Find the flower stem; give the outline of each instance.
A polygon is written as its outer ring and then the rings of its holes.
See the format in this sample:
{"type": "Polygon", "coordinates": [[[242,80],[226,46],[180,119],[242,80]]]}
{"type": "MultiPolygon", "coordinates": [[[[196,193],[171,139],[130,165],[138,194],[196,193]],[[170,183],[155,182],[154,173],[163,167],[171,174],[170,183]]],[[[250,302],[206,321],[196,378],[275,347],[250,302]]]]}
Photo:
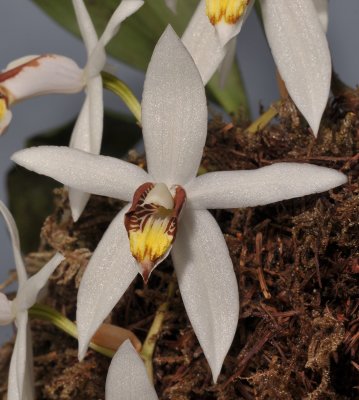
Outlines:
{"type": "Polygon", "coordinates": [[[107,72],[102,71],[101,76],[102,74],[103,84],[104,88],[110,90],[121,98],[137,120],[140,125],[141,123],[141,106],[139,102],[131,90],[123,81],[119,79],[115,76],[107,72]]]}
{"type": "Polygon", "coordinates": [[[159,306],[156,312],[156,314],[143,345],[142,350],[140,353],[141,356],[144,361],[149,378],[153,383],[153,364],[152,360],[158,336],[161,331],[163,324],[165,314],[168,310],[170,302],[169,301],[173,296],[175,292],[175,281],[171,280],[168,287],[167,296],[166,301],[159,306]]]}
{"type": "Polygon", "coordinates": [[[251,133],[256,133],[260,130],[264,128],[278,113],[277,107],[279,106],[280,102],[281,101],[277,101],[268,108],[268,110],[263,113],[259,118],[252,122],[252,123],[246,130],[246,132],[251,133]]]}
{"type": "MultiPolygon", "coordinates": [[[[37,303],[28,310],[30,317],[40,319],[49,322],[64,332],[76,339],[78,338],[78,333],[77,329],[76,324],[71,321],[55,310],[45,305],[41,305],[37,303]]],[[[90,348],[101,354],[111,358],[116,353],[112,350],[102,346],[97,345],[91,342],[89,345],[90,348]]]]}

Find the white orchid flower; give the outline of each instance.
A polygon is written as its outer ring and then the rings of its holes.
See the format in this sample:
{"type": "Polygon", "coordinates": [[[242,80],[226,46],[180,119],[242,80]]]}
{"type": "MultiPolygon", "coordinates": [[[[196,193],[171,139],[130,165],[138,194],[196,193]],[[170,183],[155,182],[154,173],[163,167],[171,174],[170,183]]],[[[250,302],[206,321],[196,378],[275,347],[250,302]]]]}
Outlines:
{"type": "MultiPolygon", "coordinates": [[[[331,77],[331,59],[325,32],[327,24],[328,5],[326,0],[261,0],[262,17],[267,38],[277,67],[291,97],[311,127],[314,135],[317,135],[322,115],[328,99],[331,77]]],[[[254,4],[254,0],[201,0],[199,5],[182,38],[182,39],[195,61],[205,85],[222,62],[223,72],[228,71],[235,55],[235,43],[234,39],[240,31],[254,4]]]]}
{"type": "Polygon", "coordinates": [[[79,190],[133,202],[117,215],[103,236],[88,265],[81,282],[78,295],[77,320],[79,335],[79,359],[85,356],[89,341],[102,322],[124,293],[139,271],[146,281],[154,267],[167,256],[172,248],[172,257],[183,301],[189,318],[211,368],[214,380],[218,377],[225,356],[232,342],[237,325],[239,306],[237,282],[227,247],[219,226],[207,208],[229,208],[255,206],[327,190],[346,182],[346,177],[338,171],[313,165],[292,163],[281,163],[251,171],[215,172],[196,177],[207,133],[207,109],[203,83],[193,60],[172,29],[168,27],[155,48],[146,76],[142,104],[142,124],[148,169],[148,173],[133,164],[109,157],[95,155],[68,148],[47,146],[22,150],[13,155],[12,159],[23,167],[48,176],[79,190]]]}
{"type": "Polygon", "coordinates": [[[155,390],[148,377],[144,363],[134,348],[129,340],[126,340],[119,348],[112,359],[108,372],[106,381],[105,396],[106,400],[117,400],[121,399],[126,400],[134,399],[139,400],[159,400],[155,390]]]}
{"type": "Polygon", "coordinates": [[[64,258],[61,254],[57,253],[40,271],[28,279],[24,264],[21,255],[18,231],[14,220],[11,214],[4,204],[0,200],[0,211],[7,225],[11,238],[18,280],[18,289],[16,298],[12,301],[8,300],[5,294],[0,293],[0,325],[6,325],[15,321],[17,328],[17,334],[10,365],[7,400],[31,400],[34,398],[32,381],[32,358],[31,333],[28,324],[28,309],[34,305],[39,292],[45,285],[49,277],[64,258]]]}
{"type": "MultiPolygon", "coordinates": [[[[54,54],[49,54],[38,56],[26,56],[9,64],[5,70],[0,75],[0,134],[4,132],[11,120],[12,116],[10,106],[27,98],[52,93],[75,93],[86,89],[86,97],[71,137],[70,146],[82,150],[99,154],[101,145],[103,128],[103,96],[102,79],[100,74],[106,62],[105,46],[117,33],[122,22],[128,17],[134,13],[144,4],[144,0],[122,0],[109,21],[100,39],[98,39],[96,32],[83,0],[72,0],[81,34],[87,51],[88,59],[84,69],[80,68],[74,61],[66,57],[54,54]]],[[[73,189],[69,187],[70,203],[74,220],[78,219],[86,205],[90,195],[73,189]]]]}

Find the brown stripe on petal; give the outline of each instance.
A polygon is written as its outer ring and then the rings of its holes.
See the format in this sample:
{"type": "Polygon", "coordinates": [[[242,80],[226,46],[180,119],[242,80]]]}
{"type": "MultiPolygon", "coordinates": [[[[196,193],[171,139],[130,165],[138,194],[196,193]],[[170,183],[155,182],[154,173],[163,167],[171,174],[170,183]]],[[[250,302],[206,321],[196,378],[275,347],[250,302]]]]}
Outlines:
{"type": "Polygon", "coordinates": [[[125,225],[130,241],[130,249],[134,257],[141,266],[143,279],[147,281],[153,269],[162,261],[167,257],[174,241],[176,236],[178,220],[186,199],[186,195],[184,189],[179,186],[175,186],[174,205],[173,209],[169,209],[157,204],[150,203],[146,205],[145,201],[148,194],[156,185],[152,183],[145,183],[138,188],[134,195],[133,202],[130,209],[125,215],[125,225]]]}
{"type": "Polygon", "coordinates": [[[33,59],[18,66],[0,73],[0,83],[12,78],[19,74],[25,67],[38,67],[40,63],[39,62],[40,59],[48,57],[52,57],[51,56],[50,54],[47,54],[40,56],[33,58],[33,59]]]}

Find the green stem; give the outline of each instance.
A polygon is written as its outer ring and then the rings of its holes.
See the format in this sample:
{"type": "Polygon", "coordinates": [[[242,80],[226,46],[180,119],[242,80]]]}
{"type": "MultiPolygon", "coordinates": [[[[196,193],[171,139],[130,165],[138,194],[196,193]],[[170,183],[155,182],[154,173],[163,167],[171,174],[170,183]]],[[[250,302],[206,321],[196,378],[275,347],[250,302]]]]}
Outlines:
{"type": "Polygon", "coordinates": [[[159,306],[156,312],[156,314],[149,331],[145,340],[140,354],[145,364],[149,378],[153,383],[153,364],[152,360],[158,336],[161,331],[163,324],[165,314],[168,310],[170,302],[168,301],[174,296],[175,290],[175,283],[173,279],[169,284],[167,293],[167,297],[166,301],[159,306]]]}
{"type": "Polygon", "coordinates": [[[277,101],[269,107],[269,109],[262,114],[259,118],[252,122],[252,123],[246,130],[246,132],[254,134],[265,127],[278,113],[277,107],[279,106],[280,102],[281,101],[277,101]]]}
{"type": "Polygon", "coordinates": [[[103,84],[104,88],[110,90],[121,98],[137,120],[140,125],[141,123],[141,106],[139,102],[131,90],[123,81],[119,79],[115,76],[107,72],[102,71],[101,76],[102,74],[103,84]]]}
{"type": "MultiPolygon", "coordinates": [[[[49,322],[64,332],[76,339],[78,338],[78,333],[77,329],[76,324],[71,321],[55,310],[45,305],[41,305],[37,303],[28,310],[30,317],[38,319],[49,322]]],[[[114,354],[113,350],[97,345],[91,342],[89,345],[90,348],[99,353],[108,357],[112,358],[114,354]]]]}

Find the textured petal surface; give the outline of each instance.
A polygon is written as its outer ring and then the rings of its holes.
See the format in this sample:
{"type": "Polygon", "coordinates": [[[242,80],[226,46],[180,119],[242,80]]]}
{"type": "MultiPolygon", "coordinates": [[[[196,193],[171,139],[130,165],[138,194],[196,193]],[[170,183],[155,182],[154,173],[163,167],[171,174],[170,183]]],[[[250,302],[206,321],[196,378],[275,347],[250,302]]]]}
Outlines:
{"type": "Polygon", "coordinates": [[[124,215],[130,207],[128,205],[118,214],[108,228],[98,245],[86,269],[81,281],[78,293],[77,306],[77,322],[79,337],[79,360],[83,359],[86,353],[88,345],[92,337],[98,328],[119,300],[138,273],[137,264],[130,251],[128,236],[124,224],[124,215]]]}
{"type": "Polygon", "coordinates": [[[101,37],[93,51],[90,56],[88,62],[86,66],[86,72],[88,77],[93,77],[99,74],[105,65],[106,61],[105,47],[110,40],[116,35],[119,29],[122,22],[138,10],[144,4],[144,0],[122,0],[121,2],[111,17],[101,37]]]}
{"type": "Polygon", "coordinates": [[[0,85],[6,88],[10,95],[11,102],[19,101],[30,97],[52,93],[73,93],[81,91],[84,87],[83,72],[73,60],[63,56],[51,54],[47,54],[34,59],[11,70],[6,71],[0,74],[0,85]]]}
{"type": "Polygon", "coordinates": [[[4,293],[0,292],[0,326],[5,325],[6,325],[12,322],[13,318],[12,311],[12,303],[7,297],[4,293]]]}
{"type": "Polygon", "coordinates": [[[324,32],[327,32],[329,19],[328,16],[328,0],[313,0],[313,3],[316,9],[318,16],[323,28],[324,32]]]}
{"type": "Polygon", "coordinates": [[[150,382],[143,362],[129,340],[126,340],[120,347],[112,359],[108,372],[106,383],[106,400],[117,400],[120,398],[124,400],[159,400],[153,386],[150,382]]]}
{"type": "Polygon", "coordinates": [[[226,21],[221,21],[220,23],[216,24],[216,29],[221,45],[224,46],[233,38],[240,32],[245,21],[249,15],[253,5],[254,5],[254,0],[250,0],[250,1],[246,9],[246,10],[239,20],[235,24],[231,24],[224,22],[226,21]]]}
{"type": "Polygon", "coordinates": [[[264,26],[276,65],[291,97],[309,124],[316,136],[322,115],[328,99],[331,77],[331,62],[329,50],[325,34],[321,25],[314,6],[312,0],[262,0],[261,3],[264,26]]]}
{"type": "Polygon", "coordinates": [[[214,381],[218,378],[224,359],[231,345],[237,326],[239,310],[239,302],[237,282],[229,252],[222,233],[216,221],[208,211],[185,210],[179,231],[172,251],[172,255],[181,294],[187,313],[197,337],[211,368],[214,381]]]}
{"type": "Polygon", "coordinates": [[[78,24],[80,29],[81,35],[84,41],[88,56],[90,55],[97,43],[98,39],[97,34],[91,19],[84,3],[83,0],[72,0],[78,24]]]}
{"type": "Polygon", "coordinates": [[[204,86],[209,81],[220,65],[225,56],[227,50],[221,44],[214,27],[210,22],[205,12],[205,0],[201,0],[182,37],[182,41],[191,55],[201,75],[204,86]]]}
{"type": "Polygon", "coordinates": [[[172,184],[183,184],[196,175],[201,158],[207,132],[207,110],[205,93],[201,77],[190,55],[171,27],[169,25],[159,40],[154,50],[147,72],[144,87],[142,105],[142,123],[148,169],[157,182],[163,182],[170,186],[172,184]]]}
{"type": "Polygon", "coordinates": [[[12,160],[18,164],[32,171],[51,177],[67,186],[72,187],[85,192],[112,197],[128,201],[132,201],[132,197],[135,190],[144,182],[152,180],[145,171],[134,165],[124,161],[110,157],[90,154],[82,151],[65,147],[47,146],[28,148],[17,152],[12,156],[12,160]]]}
{"type": "Polygon", "coordinates": [[[24,386],[26,381],[25,374],[32,372],[28,370],[27,355],[28,354],[27,347],[27,335],[28,331],[27,326],[28,316],[27,312],[22,312],[16,317],[17,334],[12,356],[9,371],[8,394],[8,400],[16,400],[31,399],[34,397],[29,393],[24,394],[24,386]]]}
{"type": "Polygon", "coordinates": [[[220,86],[222,89],[225,85],[229,74],[233,63],[234,63],[236,55],[236,42],[237,42],[236,38],[232,38],[228,43],[226,47],[226,54],[219,68],[219,72],[220,86]]]}
{"type": "Polygon", "coordinates": [[[18,311],[25,311],[34,305],[36,301],[39,292],[46,284],[49,278],[54,271],[58,266],[64,259],[64,256],[59,253],[56,253],[45,266],[44,266],[34,275],[28,279],[25,283],[18,291],[16,299],[16,304],[18,311]]]}
{"type": "Polygon", "coordinates": [[[322,192],[343,184],[347,182],[346,176],[336,170],[309,164],[291,163],[277,163],[272,165],[253,170],[217,172],[209,173],[196,178],[189,184],[185,188],[187,194],[188,206],[195,209],[251,207],[259,205],[263,205],[287,199],[304,196],[309,194],[322,192]]]}
{"type": "Polygon", "coordinates": [[[17,274],[18,275],[19,289],[23,286],[27,279],[27,275],[21,254],[19,235],[17,227],[15,222],[10,212],[2,201],[0,201],[0,211],[6,223],[11,239],[17,274]]]}

